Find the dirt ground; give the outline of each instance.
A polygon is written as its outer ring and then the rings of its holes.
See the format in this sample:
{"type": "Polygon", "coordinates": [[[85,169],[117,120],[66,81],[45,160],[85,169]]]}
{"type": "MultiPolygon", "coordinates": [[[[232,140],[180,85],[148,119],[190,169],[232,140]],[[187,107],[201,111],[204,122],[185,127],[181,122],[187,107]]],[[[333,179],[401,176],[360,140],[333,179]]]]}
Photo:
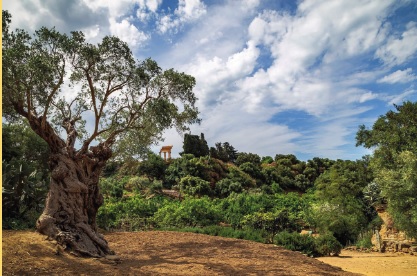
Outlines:
{"type": "Polygon", "coordinates": [[[382,259],[374,263],[374,257],[356,257],[342,254],[341,258],[336,257],[315,259],[307,257],[297,252],[291,252],[280,247],[247,241],[189,233],[165,232],[158,231],[146,232],[128,232],[106,233],[105,236],[111,247],[118,255],[114,258],[79,258],[65,252],[57,255],[57,246],[52,242],[46,241],[44,236],[30,231],[2,231],[2,263],[3,275],[296,275],[358,275],[341,269],[364,273],[368,275],[417,275],[417,257],[377,257],[382,259]],[[382,270],[373,270],[371,263],[378,267],[384,266],[384,273],[370,274],[382,270]],[[398,267],[395,271],[402,274],[388,274],[390,267],[398,267]],[[334,267],[326,263],[338,266],[334,267]]]}
{"type": "Polygon", "coordinates": [[[316,258],[319,260],[334,266],[340,267],[344,270],[364,274],[370,276],[417,276],[417,256],[412,256],[408,254],[400,253],[366,253],[344,250],[339,257],[326,257],[316,258]]]}

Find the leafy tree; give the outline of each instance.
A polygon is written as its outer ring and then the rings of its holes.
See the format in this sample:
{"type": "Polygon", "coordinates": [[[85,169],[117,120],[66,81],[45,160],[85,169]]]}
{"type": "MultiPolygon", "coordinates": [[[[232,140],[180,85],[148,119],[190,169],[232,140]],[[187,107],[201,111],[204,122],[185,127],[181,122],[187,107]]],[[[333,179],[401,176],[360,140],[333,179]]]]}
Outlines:
{"type": "Polygon", "coordinates": [[[271,185],[275,183],[277,184],[281,182],[281,177],[278,172],[275,166],[264,166],[262,169],[263,178],[265,179],[265,183],[268,185],[271,185]]]}
{"type": "Polygon", "coordinates": [[[336,256],[340,254],[341,250],[343,247],[341,243],[331,234],[329,233],[325,233],[327,234],[321,235],[315,239],[316,250],[320,256],[329,256],[332,254],[336,256]]]}
{"type": "Polygon", "coordinates": [[[222,179],[216,183],[215,190],[218,196],[223,198],[228,196],[232,193],[239,193],[243,191],[243,187],[242,186],[239,182],[235,182],[228,178],[223,178],[225,179],[222,179]]]}
{"type": "Polygon", "coordinates": [[[270,164],[275,161],[274,160],[271,156],[264,156],[263,158],[262,156],[261,162],[264,164],[270,164]]]}
{"type": "Polygon", "coordinates": [[[243,165],[241,164],[248,162],[253,164],[257,166],[260,166],[261,162],[261,159],[259,155],[257,154],[241,152],[242,153],[239,153],[235,163],[236,163],[237,166],[243,165]]]}
{"type": "Polygon", "coordinates": [[[291,218],[287,210],[283,209],[281,210],[277,210],[273,212],[257,212],[244,216],[242,221],[242,225],[250,226],[255,229],[259,229],[264,230],[270,233],[270,238],[269,242],[272,242],[274,237],[277,232],[294,230],[295,223],[291,218]]]}
{"type": "Polygon", "coordinates": [[[203,133],[201,133],[200,137],[197,135],[185,134],[184,136],[183,149],[184,151],[180,154],[191,154],[195,156],[195,157],[208,156],[209,154],[209,148],[205,139],[203,133]]]}
{"type": "Polygon", "coordinates": [[[388,205],[388,209],[396,227],[406,232],[408,236],[417,238],[417,158],[417,154],[410,151],[404,151],[394,156],[395,168],[377,168],[377,181],[381,186],[383,194],[387,200],[388,205]]]}
{"type": "Polygon", "coordinates": [[[417,169],[416,165],[417,145],[417,102],[406,101],[401,105],[394,105],[395,110],[390,110],[384,115],[379,117],[373,125],[371,129],[367,129],[364,125],[360,126],[356,136],[357,144],[365,147],[374,149],[374,153],[371,159],[371,163],[375,176],[375,181],[381,187],[381,193],[386,199],[388,206],[388,210],[393,217],[395,226],[400,230],[404,231],[411,237],[417,238],[417,225],[416,196],[417,178],[415,177],[417,169]]]}
{"type": "Polygon", "coordinates": [[[4,161],[9,162],[13,159],[27,163],[46,181],[49,175],[48,159],[49,155],[49,148],[47,143],[35,133],[33,131],[25,122],[18,122],[14,123],[8,124],[3,123],[2,128],[2,147],[3,145],[2,157],[4,161]]]}
{"type": "Polygon", "coordinates": [[[379,184],[375,182],[370,182],[363,190],[364,198],[368,205],[373,206],[380,204],[382,204],[384,201],[381,193],[381,189],[379,184]]]}
{"type": "Polygon", "coordinates": [[[241,170],[237,167],[233,165],[232,165],[228,167],[229,171],[229,174],[228,172],[227,178],[231,179],[234,182],[240,183],[243,188],[252,188],[256,186],[256,181],[252,178],[248,174],[241,170]]]}
{"type": "Polygon", "coordinates": [[[323,232],[332,232],[335,237],[343,244],[354,241],[359,233],[366,227],[368,220],[366,209],[363,203],[363,197],[362,190],[367,186],[370,181],[368,172],[369,168],[363,166],[362,161],[346,161],[338,160],[330,169],[318,177],[315,183],[317,203],[313,207],[315,214],[315,225],[323,232]]]}
{"type": "Polygon", "coordinates": [[[165,129],[175,127],[180,131],[186,131],[188,124],[198,122],[198,112],[195,106],[196,98],[193,92],[195,81],[193,77],[171,69],[163,71],[154,60],[148,59],[142,62],[136,61],[127,44],[116,37],[107,36],[97,45],[87,43],[82,32],[72,32],[68,35],[44,27],[36,31],[33,38],[23,30],[10,31],[11,15],[3,10],[2,17],[3,23],[2,28],[3,116],[9,121],[22,116],[34,131],[38,135],[48,144],[50,151],[49,165],[51,173],[50,188],[43,213],[37,222],[37,231],[51,237],[77,254],[89,256],[101,256],[113,253],[104,239],[97,231],[96,222],[97,209],[104,203],[98,184],[101,171],[114,152],[137,153],[146,146],[160,138],[165,129]],[[86,128],[87,117],[92,121],[92,127],[86,128]],[[180,109],[178,103],[183,105],[180,109]]]}
{"type": "Polygon", "coordinates": [[[29,162],[13,159],[9,162],[3,161],[2,190],[2,210],[3,228],[19,228],[19,225],[34,226],[34,221],[26,221],[30,219],[34,218],[27,215],[32,211],[35,212],[38,216],[44,206],[45,197],[47,190],[47,182],[40,172],[39,174],[29,162]]]}
{"type": "Polygon", "coordinates": [[[211,189],[210,184],[209,182],[198,177],[192,176],[186,176],[180,179],[180,190],[185,193],[189,195],[195,196],[210,195],[211,193],[211,189]]]}
{"type": "Polygon", "coordinates": [[[221,212],[208,197],[196,198],[187,197],[181,202],[175,201],[162,207],[155,213],[154,218],[155,223],[159,226],[166,227],[190,227],[214,225],[221,221],[221,212]]]}
{"type": "Polygon", "coordinates": [[[167,165],[163,158],[158,155],[154,154],[156,153],[149,152],[146,159],[141,162],[138,167],[138,170],[139,174],[145,175],[150,179],[148,180],[153,181],[154,179],[163,180],[165,172],[167,165]]]}
{"type": "Polygon", "coordinates": [[[228,162],[235,163],[238,154],[234,147],[227,142],[223,143],[219,142],[215,144],[215,147],[211,147],[210,150],[210,156],[217,159],[221,160],[224,162],[228,162]]]}
{"type": "Polygon", "coordinates": [[[21,226],[25,226],[33,227],[36,219],[34,216],[39,216],[43,208],[49,182],[48,155],[49,149],[47,144],[23,122],[17,122],[12,124],[3,124],[2,138],[3,154],[3,188],[2,195],[3,227],[8,228],[15,228],[21,226]]]}
{"type": "Polygon", "coordinates": [[[261,171],[260,166],[257,166],[252,163],[248,162],[244,163],[239,166],[239,169],[246,173],[254,179],[255,179],[259,187],[262,183],[264,183],[264,176],[261,171]]]}

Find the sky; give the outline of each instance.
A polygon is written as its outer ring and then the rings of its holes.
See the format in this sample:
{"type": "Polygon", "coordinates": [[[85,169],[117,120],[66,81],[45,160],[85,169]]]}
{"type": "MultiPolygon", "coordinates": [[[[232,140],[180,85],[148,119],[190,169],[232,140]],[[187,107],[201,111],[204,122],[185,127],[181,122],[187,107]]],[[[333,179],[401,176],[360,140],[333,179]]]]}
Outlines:
{"type": "MultiPolygon", "coordinates": [[[[31,33],[42,26],[55,27],[59,32],[83,31],[90,43],[99,43],[105,35],[115,35],[128,43],[136,58],[142,60],[151,57],[164,69],[173,68],[196,77],[195,93],[202,123],[191,127],[191,134],[203,133],[210,147],[219,142],[228,142],[239,152],[249,152],[273,157],[277,154],[295,154],[301,161],[317,157],[356,160],[372,151],[356,145],[355,137],[359,125],[370,127],[377,118],[404,101],[417,101],[417,0],[306,0],[302,1],[284,0],[117,0],[80,0],[64,1],[42,0],[5,0],[2,8],[12,14],[12,28],[22,28],[31,33]]],[[[165,140],[152,149],[157,153],[161,145],[173,145],[173,158],[182,150],[183,137],[172,129],[165,132],[165,140]]]]}

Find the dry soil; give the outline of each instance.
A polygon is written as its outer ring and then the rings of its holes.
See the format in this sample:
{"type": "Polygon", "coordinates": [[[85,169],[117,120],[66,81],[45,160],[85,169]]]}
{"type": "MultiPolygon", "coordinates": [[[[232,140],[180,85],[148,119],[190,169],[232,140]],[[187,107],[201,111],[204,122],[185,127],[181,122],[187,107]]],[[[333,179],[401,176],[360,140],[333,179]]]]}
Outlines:
{"type": "Polygon", "coordinates": [[[368,275],[417,275],[417,257],[378,257],[377,268],[383,267],[385,272],[389,272],[390,267],[397,266],[396,272],[404,272],[404,274],[371,274],[382,270],[373,270],[371,264],[374,259],[373,255],[350,256],[343,254],[339,257],[323,258],[316,259],[307,257],[297,252],[292,252],[276,246],[241,240],[187,233],[152,231],[148,232],[126,232],[106,233],[105,237],[117,255],[111,258],[82,258],[76,257],[66,252],[61,252],[54,243],[46,240],[44,236],[32,231],[2,231],[2,263],[3,275],[178,275],[330,275],[359,275],[346,270],[364,273],[368,275]]]}

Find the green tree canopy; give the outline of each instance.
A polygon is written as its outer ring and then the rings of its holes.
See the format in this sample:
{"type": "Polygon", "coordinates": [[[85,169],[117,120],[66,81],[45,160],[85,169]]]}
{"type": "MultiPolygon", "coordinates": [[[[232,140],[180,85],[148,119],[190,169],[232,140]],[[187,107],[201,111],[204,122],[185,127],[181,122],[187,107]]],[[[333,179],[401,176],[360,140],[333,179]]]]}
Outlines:
{"type": "Polygon", "coordinates": [[[200,138],[198,135],[186,134],[184,136],[183,148],[183,152],[180,154],[191,154],[195,156],[195,157],[208,156],[209,154],[209,148],[207,142],[204,137],[204,133],[201,133],[200,138]]]}
{"type": "Polygon", "coordinates": [[[417,179],[416,175],[417,171],[416,163],[417,149],[417,102],[406,101],[401,105],[394,105],[395,110],[388,111],[385,115],[380,116],[373,125],[371,129],[367,129],[364,125],[360,126],[356,136],[357,144],[365,147],[374,149],[374,153],[371,159],[371,165],[374,171],[375,177],[375,182],[380,186],[382,195],[384,196],[388,204],[388,210],[394,220],[394,225],[401,230],[403,230],[411,237],[417,238],[417,204],[416,200],[417,196],[417,179]]]}
{"type": "Polygon", "coordinates": [[[33,37],[23,30],[10,31],[11,15],[6,11],[2,12],[2,84],[3,116],[9,121],[19,117],[25,119],[36,134],[46,141],[50,150],[51,186],[44,212],[37,221],[38,231],[55,239],[75,253],[90,256],[101,256],[112,253],[103,237],[97,233],[96,214],[103,201],[98,184],[100,173],[113,153],[132,155],[160,139],[164,130],[173,127],[182,132],[188,130],[188,124],[199,122],[194,91],[195,77],[170,69],[163,71],[153,59],[137,61],[126,43],[114,36],[106,36],[96,45],[89,43],[82,32],[75,31],[65,35],[56,30],[43,27],[36,31],[33,37]]]}

